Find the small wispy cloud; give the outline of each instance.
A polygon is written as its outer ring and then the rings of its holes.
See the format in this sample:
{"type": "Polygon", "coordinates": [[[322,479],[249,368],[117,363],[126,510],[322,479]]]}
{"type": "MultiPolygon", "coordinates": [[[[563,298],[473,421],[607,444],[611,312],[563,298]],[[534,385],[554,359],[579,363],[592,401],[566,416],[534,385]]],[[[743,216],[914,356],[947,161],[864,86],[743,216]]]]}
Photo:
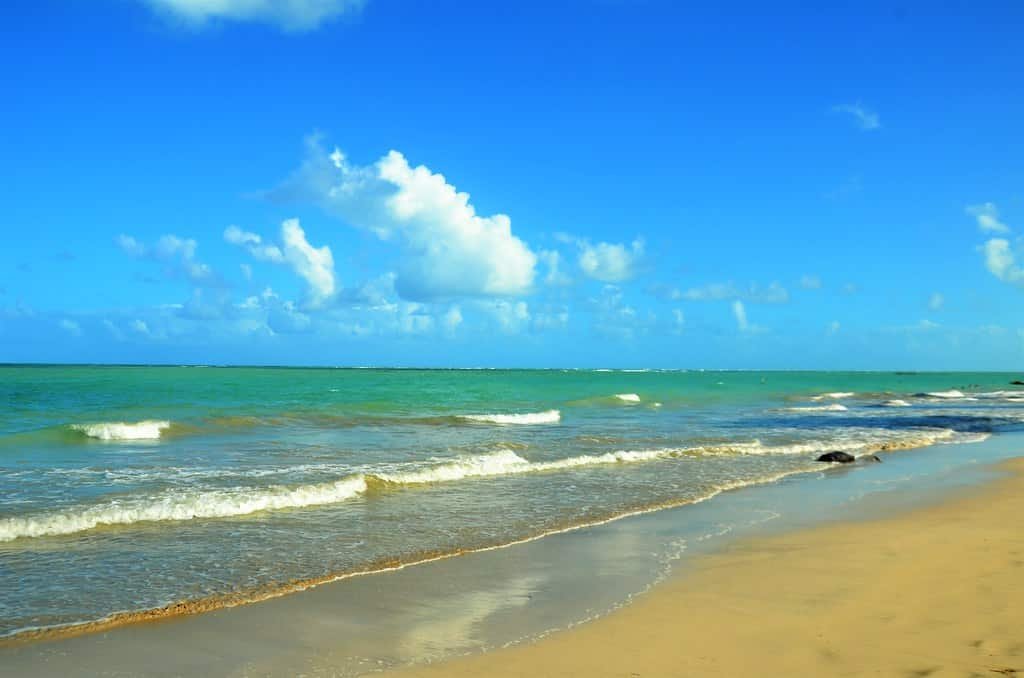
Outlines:
{"type": "Polygon", "coordinates": [[[262,237],[258,234],[245,231],[234,225],[230,225],[223,234],[226,242],[242,247],[257,259],[281,264],[285,258],[280,248],[272,244],[265,244],[262,237]]]}
{"type": "Polygon", "coordinates": [[[164,265],[165,273],[168,277],[183,276],[197,284],[215,286],[221,285],[221,281],[209,265],[196,260],[197,241],[190,238],[182,238],[173,234],[162,235],[153,245],[146,245],[130,235],[122,234],[115,239],[118,246],[128,255],[134,258],[143,258],[160,262],[164,265]]]}
{"type": "Polygon", "coordinates": [[[859,102],[852,104],[843,104],[834,106],[832,110],[837,113],[847,114],[852,117],[860,129],[867,131],[876,130],[881,127],[879,115],[875,112],[868,109],[859,102]]]}
{"type": "Polygon", "coordinates": [[[822,283],[820,277],[816,275],[811,275],[803,275],[800,280],[800,286],[804,289],[814,290],[822,288],[822,283]]]}
{"type": "Polygon", "coordinates": [[[863,191],[863,181],[860,175],[855,175],[848,178],[830,190],[824,192],[824,197],[829,200],[841,200],[855,196],[863,191]]]}
{"type": "Polygon", "coordinates": [[[544,278],[544,283],[549,286],[560,287],[571,284],[572,280],[569,275],[562,270],[562,256],[557,250],[540,250],[537,254],[539,260],[545,263],[547,267],[547,273],[544,278]]]}
{"type": "Polygon", "coordinates": [[[1024,268],[1019,264],[1008,240],[1001,238],[992,238],[980,246],[985,258],[985,264],[990,273],[1002,281],[1017,285],[1024,285],[1024,268]]]}
{"type": "Polygon", "coordinates": [[[938,292],[934,292],[931,296],[928,303],[929,310],[937,311],[943,308],[945,301],[944,295],[938,292]]]}
{"type": "Polygon", "coordinates": [[[732,309],[738,328],[741,332],[745,332],[749,330],[749,325],[746,313],[745,307],[742,301],[737,300],[732,303],[732,309]]]}
{"type": "Polygon", "coordinates": [[[746,288],[740,288],[730,281],[725,283],[713,283],[699,287],[690,288],[681,294],[682,298],[693,301],[701,301],[742,300],[753,303],[779,304],[786,303],[791,299],[788,290],[778,282],[774,281],[765,287],[752,283],[746,288]]]}
{"type": "Polygon", "coordinates": [[[141,0],[156,11],[191,26],[200,27],[215,21],[253,22],[275,25],[285,31],[296,32],[313,30],[325,22],[344,14],[361,10],[366,0],[141,0]]]}
{"type": "Polygon", "coordinates": [[[65,318],[58,323],[61,329],[73,336],[81,336],[83,332],[80,325],[77,321],[65,318]]]}
{"type": "Polygon", "coordinates": [[[984,232],[997,233],[1006,233],[1010,232],[1010,228],[1000,220],[997,206],[991,202],[987,202],[982,204],[970,205],[965,209],[966,213],[976,218],[977,224],[979,229],[984,232]]]}

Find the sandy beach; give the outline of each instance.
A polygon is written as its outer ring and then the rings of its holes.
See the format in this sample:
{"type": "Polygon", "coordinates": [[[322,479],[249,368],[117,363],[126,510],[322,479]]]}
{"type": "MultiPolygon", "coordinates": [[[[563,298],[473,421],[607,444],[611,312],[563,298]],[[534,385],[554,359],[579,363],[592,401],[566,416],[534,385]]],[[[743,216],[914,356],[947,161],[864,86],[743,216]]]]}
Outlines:
{"type": "Polygon", "coordinates": [[[628,606],[604,618],[535,642],[433,665],[394,672],[398,676],[693,676],[705,675],[822,676],[973,676],[1024,675],[1024,458],[1003,464],[1007,477],[942,503],[888,518],[835,523],[793,533],[739,542],[716,554],[695,559],[691,567],[628,606]]]}

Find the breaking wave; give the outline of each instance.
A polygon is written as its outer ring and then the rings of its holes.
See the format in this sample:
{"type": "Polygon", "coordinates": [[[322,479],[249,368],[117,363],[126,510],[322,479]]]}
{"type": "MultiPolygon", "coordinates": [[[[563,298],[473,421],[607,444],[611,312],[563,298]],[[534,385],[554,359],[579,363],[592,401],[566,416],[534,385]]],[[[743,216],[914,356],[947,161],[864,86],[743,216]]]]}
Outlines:
{"type": "Polygon", "coordinates": [[[621,394],[615,394],[614,397],[620,401],[625,402],[635,403],[641,400],[639,395],[634,393],[623,393],[621,394]]]}
{"type": "Polygon", "coordinates": [[[830,393],[825,393],[812,397],[812,400],[837,399],[849,398],[857,395],[853,392],[828,392],[830,393]]]}
{"type": "Polygon", "coordinates": [[[986,434],[959,434],[949,428],[915,431],[898,438],[882,438],[866,434],[861,437],[774,445],[766,445],[758,440],[729,444],[619,451],[551,460],[531,461],[510,450],[500,450],[490,454],[474,455],[406,471],[355,473],[330,482],[292,486],[275,485],[259,487],[201,490],[168,490],[155,495],[114,500],[95,505],[0,520],[0,542],[33,537],[69,535],[105,526],[128,525],[143,522],[181,521],[196,519],[237,517],[264,511],[320,506],[340,503],[362,495],[374,487],[427,485],[476,478],[504,476],[587,467],[707,455],[817,454],[834,450],[862,453],[915,448],[941,442],[975,442],[987,438],[986,434]]]}
{"type": "Polygon", "coordinates": [[[112,501],[94,506],[32,516],[8,518],[0,521],[0,541],[9,541],[22,537],[66,535],[89,530],[102,526],[132,524],[142,522],[170,521],[241,516],[261,511],[336,503],[366,492],[366,482],[363,476],[352,476],[334,482],[288,488],[279,486],[254,489],[212,490],[200,491],[169,491],[154,496],[112,501]]]}
{"type": "Polygon", "coordinates": [[[81,433],[90,438],[108,441],[121,440],[155,440],[160,438],[163,431],[171,427],[171,422],[167,421],[147,420],[133,423],[119,422],[104,422],[89,424],[77,424],[69,427],[73,430],[81,433]]]}
{"type": "Polygon", "coordinates": [[[560,411],[555,409],[541,412],[513,414],[493,414],[459,415],[459,419],[470,421],[506,425],[529,425],[558,423],[561,418],[560,411]]]}
{"type": "Polygon", "coordinates": [[[952,389],[944,391],[929,392],[924,395],[934,398],[951,399],[966,398],[965,394],[961,391],[956,389],[952,389]]]}

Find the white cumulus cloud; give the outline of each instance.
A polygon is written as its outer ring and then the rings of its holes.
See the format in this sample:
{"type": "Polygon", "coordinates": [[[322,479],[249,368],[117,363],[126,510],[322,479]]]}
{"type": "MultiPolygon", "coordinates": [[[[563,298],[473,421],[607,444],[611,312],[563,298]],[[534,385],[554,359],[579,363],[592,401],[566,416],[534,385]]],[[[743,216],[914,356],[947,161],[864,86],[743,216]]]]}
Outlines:
{"type": "Polygon", "coordinates": [[[471,203],[468,193],[458,191],[444,176],[421,165],[413,167],[399,151],[391,151],[371,166],[354,165],[338,148],[329,155],[312,139],[308,157],[298,173],[282,187],[272,193],[272,197],[314,200],[330,213],[350,224],[370,230],[386,241],[397,243],[403,254],[394,283],[402,298],[418,301],[432,301],[465,297],[507,297],[528,293],[533,285],[537,257],[523,241],[512,233],[510,218],[506,214],[480,215],[471,203]]]}
{"type": "Polygon", "coordinates": [[[635,276],[638,262],[643,258],[645,245],[643,240],[638,238],[629,245],[601,242],[594,244],[584,241],[579,241],[580,252],[578,262],[580,267],[586,275],[597,280],[611,283],[625,281],[635,276]]]}
{"type": "Polygon", "coordinates": [[[284,261],[284,255],[278,246],[271,244],[264,244],[261,235],[245,231],[231,224],[224,232],[224,238],[226,242],[243,247],[256,259],[280,263],[284,261]]]}
{"type": "Polygon", "coordinates": [[[290,219],[283,222],[281,231],[284,245],[284,258],[300,276],[304,278],[309,285],[312,303],[319,304],[334,294],[336,287],[333,257],[329,246],[313,247],[307,240],[305,234],[297,219],[290,219]]]}
{"type": "MultiPolygon", "coordinates": [[[[309,289],[309,300],[312,306],[317,306],[333,296],[337,290],[336,277],[332,252],[328,246],[314,247],[308,241],[298,219],[288,219],[281,223],[281,246],[267,242],[258,234],[245,231],[235,226],[229,226],[224,233],[225,241],[243,248],[256,259],[288,265],[307,282],[309,289]]],[[[247,277],[251,277],[251,269],[246,272],[247,277]]]]}
{"type": "Polygon", "coordinates": [[[313,30],[323,22],[348,12],[358,10],[365,4],[364,0],[143,0],[155,9],[193,25],[200,26],[210,21],[245,21],[265,23],[276,25],[287,31],[313,30]]]}

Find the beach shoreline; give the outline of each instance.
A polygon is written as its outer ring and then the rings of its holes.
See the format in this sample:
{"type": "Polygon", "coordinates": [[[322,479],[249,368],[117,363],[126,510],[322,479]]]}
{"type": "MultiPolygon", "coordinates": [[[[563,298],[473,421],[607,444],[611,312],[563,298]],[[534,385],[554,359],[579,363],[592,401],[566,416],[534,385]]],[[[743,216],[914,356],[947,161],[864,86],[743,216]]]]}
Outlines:
{"type": "Polygon", "coordinates": [[[853,518],[780,534],[745,538],[689,562],[684,570],[622,608],[596,620],[532,642],[426,665],[408,667],[386,674],[398,677],[475,676],[864,675],[972,676],[1024,674],[1024,526],[1024,456],[998,464],[1003,477],[978,486],[963,488],[937,502],[884,517],[853,518]]]}
{"type": "MultiPolygon", "coordinates": [[[[968,501],[1001,496],[1003,483],[1019,478],[1024,462],[1016,461],[1008,480],[1001,461],[1018,457],[1024,447],[1020,434],[1006,433],[979,444],[938,446],[886,455],[886,463],[823,467],[823,471],[724,494],[709,502],[640,515],[500,549],[435,561],[383,574],[351,578],[253,604],[126,625],[94,633],[13,643],[0,649],[0,675],[79,675],[99,671],[128,675],[368,675],[390,670],[400,675],[625,675],[675,675],[672,668],[649,663],[661,650],[645,649],[638,669],[616,673],[614,660],[605,674],[570,662],[571,656],[589,657],[594,651],[586,646],[557,651],[562,663],[543,658],[549,643],[556,647],[663,600],[676,600],[675,588],[706,570],[703,564],[762,543],[879,524],[968,501]],[[522,674],[506,667],[506,652],[525,657],[522,674]],[[661,548],[661,557],[651,558],[654,547],[661,548]]],[[[650,634],[643,619],[613,635],[650,634]]],[[[700,665],[686,671],[698,675],[718,670],[700,665]]],[[[715,581],[707,589],[735,587],[715,581]]],[[[615,646],[608,639],[598,638],[597,645],[615,646]]],[[[658,622],[670,629],[673,620],[658,622]]]]}

